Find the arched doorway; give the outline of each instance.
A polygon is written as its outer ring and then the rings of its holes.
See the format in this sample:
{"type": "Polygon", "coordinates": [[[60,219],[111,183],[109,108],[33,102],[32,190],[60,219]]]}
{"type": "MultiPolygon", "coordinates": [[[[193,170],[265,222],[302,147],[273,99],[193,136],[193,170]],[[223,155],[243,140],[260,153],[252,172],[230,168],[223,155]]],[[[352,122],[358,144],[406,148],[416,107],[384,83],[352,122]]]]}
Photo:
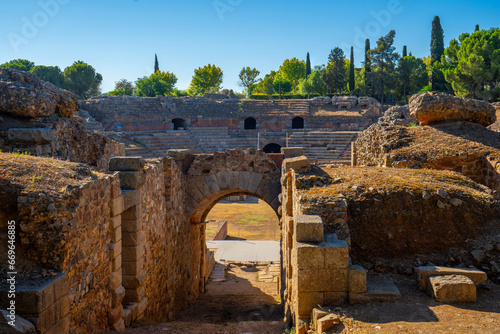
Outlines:
{"type": "Polygon", "coordinates": [[[304,119],[301,117],[297,116],[292,119],[292,129],[304,129],[304,119]]]}
{"type": "Polygon", "coordinates": [[[185,129],[187,128],[187,124],[186,120],[185,120],[181,118],[174,118],[172,121],[173,125],[173,129],[176,130],[185,129]]]}
{"type": "Polygon", "coordinates": [[[270,143],[263,147],[263,151],[266,153],[281,153],[281,145],[274,143],[270,143]]]}
{"type": "Polygon", "coordinates": [[[247,130],[255,130],[256,128],[256,119],[252,117],[249,117],[245,119],[244,124],[244,129],[247,130]]]}

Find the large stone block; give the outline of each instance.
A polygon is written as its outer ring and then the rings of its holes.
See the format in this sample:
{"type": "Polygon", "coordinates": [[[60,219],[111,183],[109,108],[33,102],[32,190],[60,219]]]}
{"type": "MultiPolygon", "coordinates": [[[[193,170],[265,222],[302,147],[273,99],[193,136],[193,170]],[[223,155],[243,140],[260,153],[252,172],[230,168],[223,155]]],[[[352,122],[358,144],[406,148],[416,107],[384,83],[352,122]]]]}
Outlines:
{"type": "Polygon", "coordinates": [[[216,175],[218,182],[219,187],[221,190],[225,190],[229,189],[230,178],[228,172],[226,171],[220,171],[222,172],[218,172],[216,175]]]}
{"type": "Polygon", "coordinates": [[[286,159],[283,162],[285,172],[286,172],[291,169],[298,171],[309,171],[311,168],[311,164],[306,156],[301,156],[297,157],[286,159]]]}
{"type": "Polygon", "coordinates": [[[114,290],[118,288],[122,285],[122,269],[117,269],[119,270],[113,271],[110,275],[109,286],[107,287],[111,290],[114,290]]]}
{"type": "Polygon", "coordinates": [[[121,241],[117,241],[119,242],[109,244],[110,258],[113,259],[120,255],[122,251],[122,243],[121,241]]]}
{"type": "Polygon", "coordinates": [[[221,190],[219,186],[218,180],[216,176],[212,174],[205,177],[205,180],[209,188],[211,193],[215,193],[221,190]]]}
{"type": "Polygon", "coordinates": [[[137,261],[127,262],[122,262],[122,269],[124,274],[131,275],[137,275],[143,270],[144,264],[144,259],[145,258],[141,257],[136,260],[137,261]]]}
{"type": "MultiPolygon", "coordinates": [[[[137,288],[134,288],[126,289],[126,293],[124,298],[124,302],[127,303],[133,303],[131,302],[137,303],[141,301],[141,300],[145,295],[145,291],[146,286],[144,285],[137,288]]],[[[133,315],[133,319],[137,319],[137,309],[132,309],[133,315]]]]}
{"type": "Polygon", "coordinates": [[[349,252],[347,244],[344,240],[340,240],[336,239],[337,240],[330,240],[326,242],[325,247],[325,268],[334,269],[347,269],[349,266],[349,252]]]}
{"type": "Polygon", "coordinates": [[[330,314],[328,314],[317,321],[316,331],[319,333],[322,333],[330,329],[341,322],[338,315],[330,314]]]}
{"type": "Polygon", "coordinates": [[[323,305],[324,301],[324,292],[307,292],[299,291],[297,294],[296,307],[296,311],[299,317],[305,319],[309,319],[310,315],[313,308],[323,305]]]}
{"type": "Polygon", "coordinates": [[[144,234],[142,230],[138,230],[137,232],[130,232],[132,233],[127,232],[123,232],[122,242],[123,246],[137,246],[144,243],[144,234]]]}
{"type": "Polygon", "coordinates": [[[348,270],[320,269],[302,269],[297,271],[297,277],[298,289],[299,291],[308,292],[320,291],[325,292],[327,291],[332,292],[343,292],[348,291],[348,270]]]}
{"type": "Polygon", "coordinates": [[[367,292],[367,271],[362,267],[357,265],[353,265],[349,267],[349,292],[352,293],[359,293],[359,294],[367,292]]]}
{"type": "Polygon", "coordinates": [[[131,207],[124,211],[123,212],[121,216],[122,219],[131,219],[129,220],[141,219],[142,215],[142,207],[140,204],[131,207]]]}
{"type": "Polygon", "coordinates": [[[134,246],[123,246],[122,249],[122,257],[124,262],[134,262],[144,256],[144,245],[140,244],[142,245],[134,246]]]}
{"type": "Polygon", "coordinates": [[[116,216],[121,214],[124,210],[124,201],[123,196],[118,196],[120,197],[115,198],[110,201],[110,210],[111,216],[116,216]]]}
{"type": "Polygon", "coordinates": [[[248,191],[254,193],[256,193],[258,189],[263,177],[262,174],[252,172],[248,183],[248,191]]]}
{"type": "Polygon", "coordinates": [[[122,303],[126,291],[124,287],[122,286],[119,287],[111,292],[112,302],[112,307],[116,306],[122,303]]]}
{"type": "Polygon", "coordinates": [[[248,190],[249,182],[251,174],[250,172],[246,171],[243,171],[239,172],[239,185],[240,189],[247,190],[248,190]]]}
{"type": "Polygon", "coordinates": [[[348,300],[349,298],[349,294],[346,290],[346,292],[335,292],[329,291],[331,292],[325,292],[324,295],[324,305],[327,306],[337,306],[345,304],[348,300]]]}
{"type": "Polygon", "coordinates": [[[146,280],[146,274],[143,270],[137,275],[123,275],[122,281],[122,285],[127,289],[132,289],[141,287],[145,282],[146,280]]]}
{"type": "Polygon", "coordinates": [[[35,334],[36,332],[35,326],[30,322],[22,317],[17,313],[15,317],[16,322],[15,323],[16,327],[13,327],[8,324],[11,320],[9,317],[9,312],[5,310],[0,310],[0,333],[5,334],[18,334],[22,333],[31,334],[35,334]]]}
{"type": "Polygon", "coordinates": [[[143,171],[145,164],[145,160],[141,157],[112,157],[109,162],[109,171],[143,171]]]}
{"type": "Polygon", "coordinates": [[[428,293],[437,300],[444,303],[463,302],[476,302],[476,288],[473,281],[468,277],[460,275],[446,275],[444,276],[435,276],[429,277],[428,293]]]}
{"type": "Polygon", "coordinates": [[[129,233],[136,233],[142,229],[143,224],[141,219],[122,219],[122,226],[121,224],[122,230],[122,234],[129,233]]]}
{"type": "Polygon", "coordinates": [[[140,189],[137,189],[133,190],[123,190],[122,193],[124,204],[124,210],[126,210],[130,208],[139,204],[140,204],[141,200],[141,191],[140,189]]]}
{"type": "Polygon", "coordinates": [[[146,179],[146,174],[142,172],[132,171],[124,171],[119,173],[120,183],[121,188],[124,189],[137,189],[139,188],[145,183],[146,179]]]}
{"type": "Polygon", "coordinates": [[[114,244],[122,239],[122,232],[121,225],[116,228],[112,230],[111,235],[111,240],[114,244]]]}
{"type": "Polygon", "coordinates": [[[487,280],[487,276],[485,272],[476,269],[462,268],[455,268],[435,266],[424,266],[415,268],[415,270],[421,291],[427,291],[428,287],[428,278],[432,276],[457,275],[465,276],[471,279],[474,283],[476,285],[487,280]]]}
{"type": "Polygon", "coordinates": [[[51,129],[45,128],[12,128],[7,131],[7,138],[11,143],[20,144],[48,144],[52,142],[53,138],[53,134],[51,129]]]}
{"type": "Polygon", "coordinates": [[[296,242],[302,242],[319,243],[324,241],[324,235],[323,222],[320,216],[307,215],[301,215],[295,218],[295,226],[296,242]]]}
{"type": "Polygon", "coordinates": [[[282,147],[281,149],[281,153],[283,154],[285,159],[287,159],[302,156],[304,155],[304,151],[303,147],[282,147]]]}

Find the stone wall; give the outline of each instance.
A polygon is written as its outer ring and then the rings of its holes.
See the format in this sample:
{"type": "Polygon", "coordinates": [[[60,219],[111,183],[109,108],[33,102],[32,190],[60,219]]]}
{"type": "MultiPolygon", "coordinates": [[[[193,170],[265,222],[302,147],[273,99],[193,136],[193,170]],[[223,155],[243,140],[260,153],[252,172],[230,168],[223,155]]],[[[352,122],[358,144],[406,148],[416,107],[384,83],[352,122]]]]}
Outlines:
{"type": "Polygon", "coordinates": [[[172,119],[181,118],[185,120],[188,127],[226,127],[232,130],[244,130],[244,121],[248,116],[257,119],[257,128],[263,131],[274,132],[292,128],[292,119],[296,116],[304,117],[306,129],[320,129],[340,131],[359,131],[366,128],[375,121],[381,114],[380,104],[371,98],[359,98],[354,97],[338,98],[333,102],[327,98],[327,103],[317,103],[313,100],[285,100],[267,101],[228,99],[219,100],[203,97],[184,97],[180,98],[160,96],[153,98],[144,98],[128,96],[97,98],[85,101],[80,101],[83,109],[104,126],[107,131],[114,131],[120,128],[127,131],[143,131],[168,130],[173,128],[172,119]]]}
{"type": "Polygon", "coordinates": [[[108,162],[111,157],[125,155],[125,146],[99,133],[87,131],[82,120],[78,118],[65,119],[61,118],[43,117],[37,118],[27,121],[5,115],[0,123],[0,148],[4,152],[26,152],[34,156],[49,157],[75,162],[82,162],[96,167],[100,170],[106,171],[108,162]]]}

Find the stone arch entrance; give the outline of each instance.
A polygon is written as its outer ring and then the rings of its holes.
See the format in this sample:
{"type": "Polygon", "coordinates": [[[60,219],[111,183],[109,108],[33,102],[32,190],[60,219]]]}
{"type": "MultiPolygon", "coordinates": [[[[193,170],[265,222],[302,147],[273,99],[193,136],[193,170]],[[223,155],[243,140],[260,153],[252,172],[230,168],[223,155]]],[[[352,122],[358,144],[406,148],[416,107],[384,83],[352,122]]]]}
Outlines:
{"type": "Polygon", "coordinates": [[[256,119],[252,117],[249,117],[245,119],[244,124],[244,129],[247,130],[254,130],[256,129],[256,125],[257,123],[256,119]]]}
{"type": "Polygon", "coordinates": [[[282,146],[278,144],[274,143],[270,143],[263,147],[263,151],[266,153],[279,153],[281,152],[281,148],[282,146]]]}
{"type": "Polygon", "coordinates": [[[179,118],[174,118],[172,121],[173,125],[173,129],[175,130],[186,129],[187,127],[187,123],[185,119],[179,118]]]}
{"type": "Polygon", "coordinates": [[[304,129],[304,118],[297,116],[292,119],[292,129],[304,129]]]}

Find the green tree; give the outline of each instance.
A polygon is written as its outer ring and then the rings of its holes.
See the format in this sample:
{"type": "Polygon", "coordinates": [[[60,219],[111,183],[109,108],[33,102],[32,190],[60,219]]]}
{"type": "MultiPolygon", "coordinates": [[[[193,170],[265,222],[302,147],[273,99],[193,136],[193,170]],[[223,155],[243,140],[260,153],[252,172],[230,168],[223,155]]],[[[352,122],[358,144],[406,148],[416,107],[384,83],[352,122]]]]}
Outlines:
{"type": "Polygon", "coordinates": [[[355,76],[354,57],[354,51],[352,46],[351,49],[350,57],[349,76],[349,89],[351,96],[354,92],[355,88],[355,76]]]}
{"type": "Polygon", "coordinates": [[[316,70],[309,75],[307,79],[302,79],[299,83],[298,87],[301,94],[306,96],[310,99],[310,95],[317,94],[322,95],[324,88],[324,83],[322,79],[322,70],[316,70]]]}
{"type": "Polygon", "coordinates": [[[139,78],[136,82],[136,95],[144,97],[154,97],[158,95],[167,95],[173,92],[178,79],[173,73],[167,72],[158,71],[147,77],[139,78]]]}
{"type": "Polygon", "coordinates": [[[479,24],[476,24],[475,31],[479,31],[480,29],[479,24]]]}
{"type": "Polygon", "coordinates": [[[386,36],[382,36],[377,42],[377,47],[371,50],[370,51],[370,55],[371,63],[374,69],[372,73],[373,84],[379,88],[378,94],[382,104],[384,103],[385,91],[392,88],[396,63],[399,58],[399,54],[395,50],[394,43],[395,31],[391,30],[386,36]]]}
{"type": "Polygon", "coordinates": [[[293,57],[292,59],[286,59],[280,67],[279,72],[278,70],[277,76],[285,81],[288,81],[292,83],[292,89],[296,87],[300,79],[305,78],[306,68],[306,62],[293,57]]]}
{"type": "Polygon", "coordinates": [[[365,96],[367,96],[372,95],[371,80],[371,69],[370,48],[370,40],[367,38],[365,41],[365,50],[364,71],[364,89],[363,91],[365,96]]]}
{"type": "Polygon", "coordinates": [[[307,54],[306,65],[306,80],[312,72],[310,57],[309,51],[307,54]]]}
{"type": "Polygon", "coordinates": [[[488,30],[480,30],[473,33],[474,34],[464,33],[460,37],[458,42],[455,38],[450,42],[450,46],[445,51],[445,57],[443,57],[443,69],[447,81],[450,82],[455,93],[459,96],[482,99],[492,102],[497,101],[500,97],[500,28],[492,28],[488,30]]]}
{"type": "Polygon", "coordinates": [[[115,87],[114,91],[107,93],[110,95],[114,96],[119,95],[121,96],[126,95],[130,96],[133,95],[135,88],[132,82],[129,81],[125,79],[121,79],[115,83],[115,87]]]}
{"type": "Polygon", "coordinates": [[[346,61],[344,52],[339,47],[335,47],[330,53],[328,59],[329,61],[327,65],[326,70],[323,75],[323,80],[327,87],[330,93],[341,93],[345,91],[348,80],[347,73],[345,69],[346,65],[346,61]]]}
{"type": "Polygon", "coordinates": [[[66,67],[63,73],[65,84],[65,88],[74,93],[80,99],[87,99],[100,93],[100,85],[103,79],[101,74],[97,73],[93,67],[82,61],[76,61],[70,66],[66,67]]]}
{"type": "Polygon", "coordinates": [[[15,59],[0,65],[0,67],[4,67],[27,72],[30,72],[35,65],[35,63],[25,59],[15,59]]]}
{"type": "Polygon", "coordinates": [[[259,71],[255,68],[246,67],[241,70],[239,76],[240,81],[239,85],[246,88],[247,96],[248,97],[250,96],[252,92],[252,88],[257,81],[257,77],[260,75],[260,71],[259,71]]]}
{"type": "Polygon", "coordinates": [[[220,91],[223,80],[223,71],[218,67],[214,65],[209,64],[205,66],[195,69],[189,89],[191,95],[197,95],[201,96],[207,93],[217,93],[220,91]]]}
{"type": "Polygon", "coordinates": [[[408,56],[407,51],[407,47],[405,44],[403,47],[402,56],[403,58],[408,56]]]}
{"type": "Polygon", "coordinates": [[[399,97],[403,102],[408,102],[408,97],[419,92],[423,88],[427,85],[429,80],[427,68],[423,60],[412,56],[407,56],[400,59],[396,71],[397,80],[396,81],[396,90],[395,95],[399,97]]]}
{"type": "Polygon", "coordinates": [[[159,63],[158,58],[156,53],[155,55],[155,60],[154,69],[154,73],[158,72],[160,70],[159,65],[159,63]]]}
{"type": "Polygon", "coordinates": [[[47,66],[39,65],[31,68],[31,73],[32,73],[42,80],[49,82],[57,86],[57,87],[64,88],[64,78],[63,74],[61,70],[58,66],[47,66]]]}
{"type": "Polygon", "coordinates": [[[431,84],[433,90],[442,90],[445,79],[443,73],[439,70],[438,66],[435,66],[436,62],[440,62],[441,58],[444,53],[444,33],[443,29],[441,25],[439,16],[435,16],[432,23],[431,40],[431,84]]]}
{"type": "Polygon", "coordinates": [[[264,94],[270,96],[274,95],[274,79],[276,75],[276,71],[271,71],[271,73],[265,75],[264,79],[263,79],[258,83],[253,91],[253,93],[264,94]]]}

